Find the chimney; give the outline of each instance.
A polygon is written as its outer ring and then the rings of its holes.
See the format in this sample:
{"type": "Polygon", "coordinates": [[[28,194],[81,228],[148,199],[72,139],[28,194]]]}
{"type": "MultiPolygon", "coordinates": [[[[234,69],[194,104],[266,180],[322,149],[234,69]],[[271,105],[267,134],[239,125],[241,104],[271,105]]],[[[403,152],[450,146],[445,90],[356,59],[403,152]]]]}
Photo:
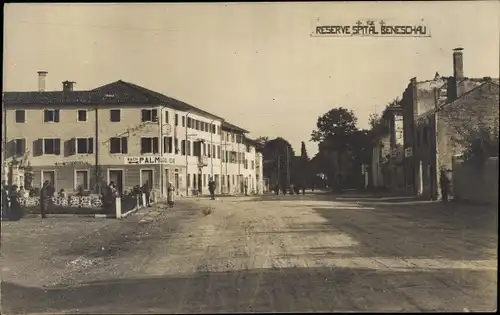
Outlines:
{"type": "Polygon", "coordinates": [[[66,81],[61,82],[63,83],[63,90],[64,92],[73,91],[74,84],[77,82],[75,82],[66,80],[66,81]]]}
{"type": "Polygon", "coordinates": [[[39,92],[45,92],[46,86],[46,77],[48,73],[49,72],[43,71],[38,71],[38,88],[39,92]]]}
{"type": "Polygon", "coordinates": [[[458,98],[465,93],[464,88],[464,84],[463,79],[464,81],[463,59],[463,48],[456,48],[454,49],[453,50],[453,77],[455,85],[455,91],[454,95],[455,99],[458,98]]]}

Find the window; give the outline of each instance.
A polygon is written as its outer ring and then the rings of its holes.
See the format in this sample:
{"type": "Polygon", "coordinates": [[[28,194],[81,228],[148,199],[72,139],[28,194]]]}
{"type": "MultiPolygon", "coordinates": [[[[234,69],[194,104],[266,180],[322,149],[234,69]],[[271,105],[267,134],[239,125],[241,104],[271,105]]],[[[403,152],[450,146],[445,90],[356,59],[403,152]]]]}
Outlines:
{"type": "Polygon", "coordinates": [[[193,155],[196,156],[201,156],[201,142],[199,141],[197,141],[193,143],[193,155]]]}
{"type": "Polygon", "coordinates": [[[196,130],[200,130],[200,122],[197,120],[195,120],[195,128],[196,130]]]}
{"type": "Polygon", "coordinates": [[[214,145],[212,145],[212,155],[215,159],[216,155],[216,146],[214,145]]]}
{"type": "Polygon", "coordinates": [[[49,154],[60,155],[60,139],[43,139],[43,143],[42,141],[43,146],[42,150],[43,154],[49,154]]]}
{"type": "Polygon", "coordinates": [[[87,111],[85,110],[78,110],[77,115],[77,121],[82,122],[86,122],[87,120],[87,111]]]}
{"type": "Polygon", "coordinates": [[[197,184],[196,186],[197,182],[196,177],[197,177],[196,174],[193,174],[193,186],[191,187],[196,188],[197,184]]]}
{"type": "Polygon", "coordinates": [[[76,153],[79,154],[92,154],[93,152],[93,138],[77,138],[76,141],[76,153]]]}
{"type": "Polygon", "coordinates": [[[217,159],[220,159],[221,153],[221,148],[218,144],[217,146],[217,159]]]}
{"type": "Polygon", "coordinates": [[[141,117],[142,122],[154,122],[158,121],[158,114],[157,109],[142,109],[141,112],[141,117]]]}
{"type": "Polygon", "coordinates": [[[178,126],[178,114],[175,114],[175,126],[178,126]]]}
{"type": "Polygon", "coordinates": [[[234,144],[235,140],[235,134],[231,134],[231,142],[233,142],[234,144]]]}
{"type": "Polygon", "coordinates": [[[89,175],[87,170],[77,170],[75,173],[75,189],[77,189],[80,187],[84,189],[85,190],[89,189],[89,175]]]}
{"type": "Polygon", "coordinates": [[[186,140],[182,140],[181,143],[181,155],[186,155],[186,140]]]}
{"type": "Polygon", "coordinates": [[[159,152],[158,147],[158,137],[141,137],[141,154],[148,153],[157,153],[159,152]]]}
{"type": "Polygon", "coordinates": [[[117,138],[119,137],[112,137],[114,138],[110,138],[110,153],[113,154],[128,153],[128,138],[126,137],[117,138]]]}
{"type": "Polygon", "coordinates": [[[188,128],[192,128],[192,119],[188,117],[187,122],[187,126],[188,128]]]}
{"type": "Polygon", "coordinates": [[[121,110],[119,109],[111,109],[110,112],[110,121],[113,122],[120,122],[121,120],[121,110]]]}
{"type": "Polygon", "coordinates": [[[173,153],[173,141],[172,137],[164,137],[163,149],[164,153],[173,153]]]}
{"type": "Polygon", "coordinates": [[[207,144],[203,143],[203,156],[206,156],[207,154],[206,145],[207,144]]]}
{"type": "Polygon", "coordinates": [[[252,159],[251,164],[252,171],[255,167],[255,163],[252,159]]]}
{"type": "Polygon", "coordinates": [[[53,110],[44,110],[44,122],[59,122],[59,110],[57,109],[53,110]]]}
{"type": "Polygon", "coordinates": [[[216,132],[216,128],[217,126],[216,125],[212,125],[211,128],[211,133],[215,134],[216,132]]]}
{"type": "Polygon", "coordinates": [[[191,153],[191,141],[187,141],[187,155],[189,155],[190,157],[191,153]]]}
{"type": "Polygon", "coordinates": [[[179,152],[179,143],[177,138],[175,138],[174,141],[174,146],[175,154],[178,154],[179,152]]]}
{"type": "Polygon", "coordinates": [[[26,122],[26,114],[25,110],[16,110],[15,113],[15,119],[16,123],[22,123],[26,122]]]}
{"type": "Polygon", "coordinates": [[[184,115],[183,117],[182,115],[182,127],[185,127],[185,120],[186,120],[184,115]]]}
{"type": "Polygon", "coordinates": [[[190,187],[190,181],[191,177],[189,173],[187,176],[187,187],[190,187]]]}
{"type": "Polygon", "coordinates": [[[165,111],[165,123],[169,123],[169,112],[167,111],[165,111]]]}
{"type": "Polygon", "coordinates": [[[15,139],[14,142],[15,145],[14,150],[14,154],[19,156],[25,154],[25,139],[15,139]]]}

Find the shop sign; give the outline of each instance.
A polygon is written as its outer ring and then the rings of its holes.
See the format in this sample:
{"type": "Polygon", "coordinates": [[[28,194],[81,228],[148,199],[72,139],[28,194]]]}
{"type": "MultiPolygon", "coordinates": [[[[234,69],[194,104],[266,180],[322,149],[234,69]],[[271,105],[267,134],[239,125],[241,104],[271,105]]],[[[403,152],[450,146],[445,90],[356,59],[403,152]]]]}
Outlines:
{"type": "Polygon", "coordinates": [[[171,157],[151,156],[142,156],[140,157],[125,157],[124,160],[124,164],[133,165],[142,165],[161,164],[175,164],[175,157],[171,157]]]}

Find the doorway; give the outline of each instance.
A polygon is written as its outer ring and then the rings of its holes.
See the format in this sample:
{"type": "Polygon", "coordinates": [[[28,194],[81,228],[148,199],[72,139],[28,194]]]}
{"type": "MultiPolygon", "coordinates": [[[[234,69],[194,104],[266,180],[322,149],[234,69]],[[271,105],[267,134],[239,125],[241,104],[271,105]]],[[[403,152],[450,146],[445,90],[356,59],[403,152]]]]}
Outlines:
{"type": "Polygon", "coordinates": [[[141,169],[140,178],[140,183],[141,187],[147,182],[149,186],[150,189],[152,189],[154,185],[153,184],[153,170],[149,169],[141,169]]]}
{"type": "Polygon", "coordinates": [[[55,171],[42,171],[42,183],[48,180],[49,181],[51,186],[57,191],[57,185],[56,180],[55,171]]]}
{"type": "Polygon", "coordinates": [[[168,191],[168,186],[171,181],[170,176],[170,171],[169,169],[165,169],[165,172],[162,185],[163,185],[163,195],[166,196],[168,191]]]}
{"type": "Polygon", "coordinates": [[[179,171],[178,169],[175,169],[174,180],[175,190],[177,195],[179,195],[180,180],[179,171]]]}
{"type": "Polygon", "coordinates": [[[219,194],[220,194],[219,176],[220,175],[216,174],[214,176],[215,185],[216,189],[216,193],[219,194]]]}
{"type": "Polygon", "coordinates": [[[123,194],[123,170],[108,170],[108,186],[112,181],[116,186],[117,191],[121,194],[123,194]]]}

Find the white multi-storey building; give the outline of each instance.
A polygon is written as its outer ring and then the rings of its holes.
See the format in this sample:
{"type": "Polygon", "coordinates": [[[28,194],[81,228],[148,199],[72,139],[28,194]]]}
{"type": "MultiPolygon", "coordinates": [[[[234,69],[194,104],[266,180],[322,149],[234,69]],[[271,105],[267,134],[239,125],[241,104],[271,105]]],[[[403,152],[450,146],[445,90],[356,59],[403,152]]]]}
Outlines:
{"type": "MultiPolygon", "coordinates": [[[[119,81],[105,85],[89,91],[73,91],[74,82],[64,81],[62,91],[44,91],[46,72],[40,72],[39,77],[39,91],[27,92],[6,92],[3,96],[3,114],[4,174],[12,174],[12,166],[30,166],[34,174],[33,186],[39,186],[46,178],[53,183],[56,189],[75,190],[79,187],[89,190],[95,190],[113,181],[122,192],[149,181],[150,185],[165,195],[168,182],[174,184],[179,195],[207,193],[209,180],[212,176],[216,182],[217,193],[245,193],[245,183],[249,193],[263,191],[256,188],[262,186],[262,176],[255,165],[260,165],[262,156],[255,152],[255,143],[244,136],[248,131],[227,122],[223,118],[161,94],[130,83],[119,81]]],[[[5,177],[10,183],[16,180],[11,177],[5,177]]]]}

